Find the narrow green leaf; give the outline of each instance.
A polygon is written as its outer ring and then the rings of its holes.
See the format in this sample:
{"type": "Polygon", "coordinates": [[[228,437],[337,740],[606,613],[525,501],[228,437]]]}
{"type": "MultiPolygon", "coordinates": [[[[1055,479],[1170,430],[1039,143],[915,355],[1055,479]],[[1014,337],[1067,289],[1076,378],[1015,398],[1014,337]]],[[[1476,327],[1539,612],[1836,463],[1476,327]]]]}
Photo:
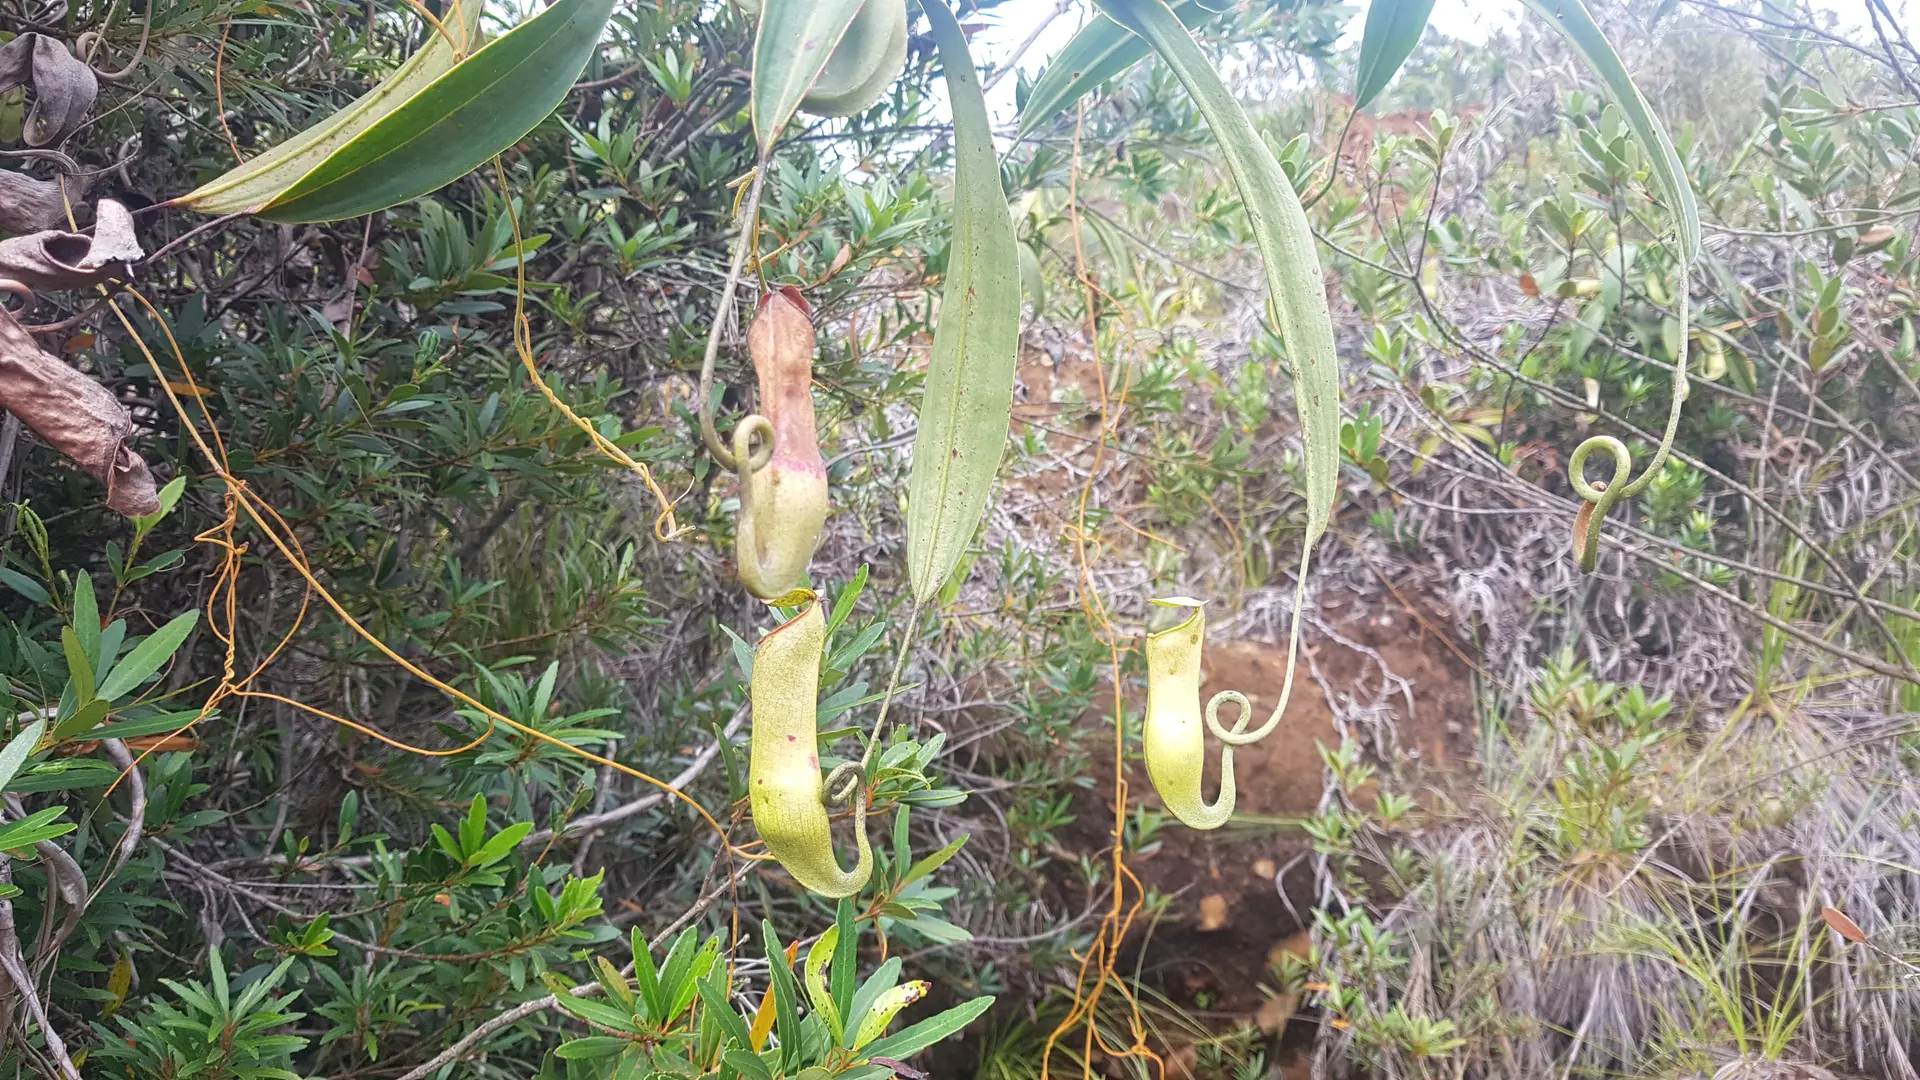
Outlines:
{"type": "Polygon", "coordinates": [[[99,650],[101,627],[96,595],[90,576],[83,571],[76,573],[73,597],[73,629],[89,662],[89,671],[104,671],[99,650]]]}
{"type": "Polygon", "coordinates": [[[56,805],[36,812],[20,820],[0,826],[0,850],[9,850],[30,847],[42,840],[52,839],[72,831],[77,827],[75,823],[55,821],[66,813],[67,807],[56,805]]]}
{"type": "Polygon", "coordinates": [[[106,716],[110,707],[109,699],[97,697],[82,705],[71,714],[58,720],[51,734],[53,742],[62,742],[76,737],[95,728],[106,716]]]}
{"type": "Polygon", "coordinates": [[[850,1045],[851,1039],[857,1035],[861,1020],[871,1011],[875,1002],[897,985],[902,968],[901,958],[896,955],[883,962],[859,987],[852,998],[850,1007],[845,1014],[852,1022],[846,1025],[846,1030],[842,1045],[850,1045]]]}
{"type": "Polygon", "coordinates": [[[685,978],[678,982],[666,1002],[666,1017],[663,1022],[669,1024],[676,1020],[695,998],[697,985],[713,968],[718,958],[720,942],[716,936],[708,938],[694,954],[685,978]]]}
{"type": "Polygon", "coordinates": [[[1388,85],[1417,44],[1427,25],[1435,0],[1373,0],[1368,12],[1360,52],[1354,106],[1356,110],[1364,108],[1388,85]]]}
{"type": "Polygon", "coordinates": [[[801,1050],[801,1028],[798,1007],[798,993],[785,949],[770,921],[763,920],[763,940],[771,973],[770,983],[776,1006],[776,1019],[775,1030],[779,1038],[783,1058],[790,1065],[801,1050]]]}
{"type": "Polygon", "coordinates": [[[750,1080],[774,1080],[774,1075],[760,1055],[753,1053],[750,1049],[741,1048],[726,1050],[722,1058],[725,1064],[735,1069],[750,1080]]]}
{"type": "Polygon", "coordinates": [[[761,153],[767,153],[815,81],[861,7],[863,0],[763,0],[754,54],[751,96],[753,124],[761,153]]]}
{"type": "Polygon", "coordinates": [[[907,1058],[963,1029],[995,1002],[993,996],[981,996],[910,1026],[892,1035],[880,1038],[862,1049],[867,1058],[884,1057],[898,1060],[907,1058]]]}
{"type": "Polygon", "coordinates": [[[661,965],[659,976],[659,992],[661,1004],[659,1022],[664,1024],[670,1020],[674,1004],[684,990],[689,998],[694,994],[689,984],[692,963],[698,941],[696,927],[687,927],[674,941],[661,965]]]}
{"type": "Polygon", "coordinates": [[[184,710],[153,715],[130,720],[122,719],[103,727],[96,727],[76,732],[73,737],[108,738],[128,739],[146,735],[176,732],[200,716],[199,710],[184,710]]]}
{"type": "Polygon", "coordinates": [[[938,593],[962,557],[983,515],[1008,437],[1018,345],[1020,275],[1015,240],[981,87],[958,22],[942,0],[924,0],[941,56],[954,116],[955,188],[951,253],[926,381],[908,489],[908,566],[915,600],[925,602],[938,593]]]}
{"type": "MultiPolygon", "coordinates": [[[[422,48],[370,91],[327,118],[175,201],[179,205],[201,213],[218,215],[250,210],[273,199],[339,149],[450,70],[457,61],[456,43],[460,53],[470,52],[480,39],[479,25],[484,0],[454,0],[442,22],[448,34],[432,33],[422,48]]],[[[170,490],[177,501],[182,478],[178,478],[161,492],[162,514],[172,506],[166,494],[170,490]]]]}
{"type": "Polygon", "coordinates": [[[85,649],[73,627],[66,626],[61,628],[61,639],[69,674],[71,691],[75,696],[75,705],[84,706],[95,698],[94,674],[85,649]]]}
{"type": "Polygon", "coordinates": [[[29,755],[36,749],[45,725],[43,721],[36,720],[25,726],[0,752],[0,791],[5,791],[29,755]]]}
{"type": "Polygon", "coordinates": [[[914,863],[902,879],[901,886],[903,887],[929,875],[959,852],[969,839],[968,834],[962,834],[938,851],[914,863]]]}
{"type": "Polygon", "coordinates": [[[1526,4],[1556,30],[1603,80],[1614,103],[1620,106],[1636,138],[1648,152],[1649,166],[1667,197],[1669,212],[1675,216],[1683,265],[1690,266],[1698,256],[1701,242],[1701,227],[1696,198],[1686,178],[1684,166],[1665,129],[1628,73],[1624,64],[1581,0],[1525,0],[1526,4]]]}
{"type": "Polygon", "coordinates": [[[532,831],[532,824],[527,821],[511,824],[489,839],[477,851],[470,853],[469,862],[474,867],[485,867],[504,859],[515,849],[523,838],[532,831]]]}
{"type": "Polygon", "coordinates": [[[858,960],[858,932],[851,898],[841,898],[836,909],[836,944],[829,975],[831,996],[839,1016],[844,1018],[851,1015],[852,1000],[858,984],[856,965],[858,960]]]}
{"type": "Polygon", "coordinates": [[[51,604],[51,597],[39,583],[10,568],[0,566],[0,582],[15,592],[40,605],[46,606],[51,604]]]}
{"type": "MultiPolygon", "coordinates": [[[[1023,135],[1073,107],[1076,102],[1114,76],[1123,73],[1149,53],[1148,44],[1106,16],[1100,14],[1090,21],[1049,61],[1022,108],[1019,132],[1023,135]]],[[[1175,8],[1176,15],[1189,27],[1199,27],[1219,13],[1194,0],[1189,0],[1175,8]]]]}
{"type": "Polygon", "coordinates": [[[728,995],[726,974],[722,971],[695,983],[704,1009],[723,1030],[728,1041],[744,1048],[750,1045],[750,1031],[746,1023],[735,1009],[728,995]]]}
{"type": "Polygon", "coordinates": [[[101,787],[113,783],[120,775],[120,769],[107,762],[91,758],[73,758],[36,763],[21,770],[9,784],[7,790],[12,793],[28,793],[101,787]]]}
{"type": "Polygon", "coordinates": [[[561,1044],[554,1052],[556,1057],[565,1060],[588,1060],[609,1057],[622,1052],[634,1044],[624,1039],[606,1036],[588,1036],[561,1044]]]}
{"type": "Polygon", "coordinates": [[[472,171],[525,136],[560,104],[585,66],[612,11],[614,0],[560,0],[473,54],[328,156],[322,163],[257,210],[262,217],[287,223],[333,221],[367,214],[428,194],[472,171]]]}
{"type": "Polygon", "coordinates": [[[99,697],[112,701],[136,689],[170,660],[197,624],[199,613],[197,609],[179,615],[139,642],[108,674],[99,687],[99,697]]]}

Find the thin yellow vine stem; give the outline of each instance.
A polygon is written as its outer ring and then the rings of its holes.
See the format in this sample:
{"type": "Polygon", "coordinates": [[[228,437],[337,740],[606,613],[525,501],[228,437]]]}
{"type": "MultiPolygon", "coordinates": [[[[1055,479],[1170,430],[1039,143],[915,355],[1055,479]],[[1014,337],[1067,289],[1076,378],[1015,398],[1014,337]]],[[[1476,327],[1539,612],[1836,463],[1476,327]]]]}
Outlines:
{"type": "MultiPolygon", "coordinates": [[[[1077,193],[1085,104],[1079,104],[1069,179],[1069,200],[1077,273],[1084,292],[1091,356],[1100,393],[1100,438],[1095,441],[1095,457],[1080,492],[1077,521],[1072,531],[1081,585],[1080,598],[1089,626],[1108,649],[1113,681],[1114,756],[1113,760],[1114,806],[1111,857],[1114,880],[1110,904],[1095,937],[1080,960],[1069,1011],[1050,1032],[1042,1049],[1040,1080],[1050,1080],[1054,1047],[1077,1027],[1085,1027],[1080,1049],[1083,1078],[1091,1080],[1094,1047],[1115,1058],[1144,1057],[1165,1072],[1164,1063],[1145,1042],[1146,1031],[1134,993],[1115,973],[1120,951],[1145,900],[1144,887],[1125,862],[1124,838],[1129,787],[1125,774],[1124,701],[1121,684],[1122,659],[1117,639],[1091,571],[1098,553],[1089,551],[1087,516],[1092,487],[1102,464],[1114,408],[1108,392],[1098,339],[1097,290],[1088,271],[1078,209],[1077,193]],[[1110,983],[1126,1003],[1132,1044],[1124,1048],[1110,1046],[1100,1034],[1096,1009],[1110,983]],[[1134,893],[1130,907],[1127,898],[1129,882],[1134,893]]],[[[1123,404],[1128,386],[1122,384],[1120,397],[1123,404]]]]}
{"type": "MultiPolygon", "coordinates": [[[[576,747],[537,729],[513,720],[415,665],[362,625],[315,577],[291,529],[280,515],[238,478],[229,473],[223,453],[217,456],[186,412],[158,360],[121,307],[110,299],[107,304],[148,362],[196,446],[228,490],[230,520],[234,506],[243,511],[311,590],[342,622],[395,665],[435,689],[487,717],[491,724],[501,725],[570,754],[645,782],[691,806],[709,825],[729,851],[735,851],[727,832],[700,803],[675,787],[630,766],[576,747]]],[[[163,331],[189,387],[198,400],[199,389],[170,330],[157,308],[136,290],[129,290],[163,331]]],[[[241,690],[223,683],[221,698],[241,690]]],[[[395,746],[418,751],[395,741],[395,746]]],[[[237,547],[229,555],[237,559],[237,547]]]]}
{"type": "Polygon", "coordinates": [[[499,157],[495,156],[492,162],[515,243],[516,286],[513,319],[513,335],[515,350],[532,383],[555,409],[587,436],[601,453],[617,462],[639,477],[662,510],[653,523],[655,536],[663,542],[672,542],[692,530],[678,524],[674,516],[674,507],[678,500],[668,496],[645,464],[634,459],[560,399],[541,375],[532,352],[532,335],[530,321],[525,314],[526,276],[523,234],[499,157]]]}

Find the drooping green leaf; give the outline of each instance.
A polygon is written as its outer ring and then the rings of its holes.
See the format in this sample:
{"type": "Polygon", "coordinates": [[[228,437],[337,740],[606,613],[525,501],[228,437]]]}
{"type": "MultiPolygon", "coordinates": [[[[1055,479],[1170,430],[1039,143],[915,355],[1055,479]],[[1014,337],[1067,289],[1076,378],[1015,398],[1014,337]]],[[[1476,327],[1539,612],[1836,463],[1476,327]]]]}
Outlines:
{"type": "MultiPolygon", "coordinates": [[[[1112,77],[1126,71],[1149,53],[1149,44],[1102,14],[1089,21],[1049,62],[1022,107],[1019,131],[1023,135],[1057,116],[1112,77]]],[[[1189,27],[1199,27],[1219,13],[1196,0],[1189,0],[1175,8],[1176,15],[1189,27]]]]}
{"type": "Polygon", "coordinates": [[[963,1029],[977,1017],[991,1007],[995,1000],[993,996],[980,996],[914,1024],[892,1035],[883,1037],[865,1046],[862,1052],[867,1058],[884,1057],[898,1060],[907,1058],[963,1029]]]}
{"type": "MultiPolygon", "coordinates": [[[[273,199],[339,149],[450,70],[461,55],[470,53],[479,41],[483,0],[453,0],[441,21],[447,34],[432,33],[422,48],[367,93],[327,118],[175,201],[179,205],[201,213],[218,215],[250,210],[273,199]]],[[[177,500],[182,477],[167,486],[177,500]]],[[[162,515],[172,505],[162,491],[162,515]]]]}
{"type": "Polygon", "coordinates": [[[1388,85],[1417,44],[1427,25],[1435,0],[1374,0],[1368,11],[1360,52],[1354,106],[1355,110],[1364,108],[1388,85]]]}
{"type": "Polygon", "coordinates": [[[1008,436],[1018,344],[1020,274],[1015,240],[982,91],[961,28],[942,0],[926,0],[924,6],[940,51],[954,116],[955,180],[951,253],[925,386],[908,489],[908,565],[914,598],[923,603],[940,591],[964,553],[984,513],[1008,436]]]}
{"type": "Polygon", "coordinates": [[[97,695],[108,702],[133,691],[169,661],[197,624],[199,613],[197,609],[178,615],[152,634],[141,640],[112,670],[101,683],[97,695]]]}
{"type": "Polygon", "coordinates": [[[1337,490],[1340,426],[1338,357],[1313,233],[1297,194],[1276,157],[1185,28],[1162,0],[1095,0],[1103,11],[1145,40],[1176,75],[1208,123],[1240,195],[1268,275],[1270,312],[1281,337],[1293,378],[1295,403],[1303,441],[1304,493],[1307,514],[1284,681],[1275,708],[1264,723],[1252,730],[1225,731],[1208,712],[1208,727],[1219,739],[1240,746],[1272,734],[1287,709],[1293,684],[1306,587],[1314,549],[1328,527],[1337,490]]]}
{"type": "Polygon", "coordinates": [[[862,0],[763,0],[754,53],[751,96],[753,123],[761,153],[769,152],[774,142],[820,74],[832,52],[862,6],[862,0]]]}
{"type": "Polygon", "coordinates": [[[0,792],[5,791],[24,762],[37,746],[45,726],[43,721],[36,720],[25,726],[0,752],[0,792]]]}
{"type": "Polygon", "coordinates": [[[1525,0],[1528,6],[1556,30],[1603,80],[1614,103],[1620,106],[1635,137],[1648,152],[1649,165],[1668,202],[1668,211],[1674,215],[1683,265],[1691,265],[1699,253],[1701,238],[1699,211],[1682,162],[1665,129],[1634,82],[1614,49],[1581,0],[1525,0]]]}
{"type": "Polygon", "coordinates": [[[1177,76],[1208,122],[1240,193],[1266,268],[1272,305],[1291,368],[1304,449],[1307,521],[1302,568],[1303,580],[1311,552],[1327,528],[1336,491],[1339,429],[1338,361],[1323,279],[1311,229],[1296,193],[1274,155],[1199,48],[1162,0],[1098,0],[1099,7],[1121,24],[1146,39],[1177,76]]]}
{"type": "Polygon", "coordinates": [[[258,209],[260,216],[288,223],[332,221],[367,214],[428,194],[463,176],[521,139],[560,104],[585,66],[612,11],[614,0],[560,0],[484,47],[330,154],[322,163],[258,209]]]}

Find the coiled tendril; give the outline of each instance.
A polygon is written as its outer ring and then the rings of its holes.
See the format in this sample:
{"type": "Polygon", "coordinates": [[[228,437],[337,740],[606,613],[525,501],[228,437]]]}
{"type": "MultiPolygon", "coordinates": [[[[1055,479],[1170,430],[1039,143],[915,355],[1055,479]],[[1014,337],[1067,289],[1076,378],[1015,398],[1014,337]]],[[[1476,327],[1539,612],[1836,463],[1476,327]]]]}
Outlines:
{"type": "Polygon", "coordinates": [[[1690,303],[1685,264],[1679,270],[1680,335],[1678,349],[1673,358],[1671,407],[1662,439],[1652,461],[1637,479],[1627,481],[1632,471],[1631,453],[1622,441],[1610,435],[1595,435],[1579,443],[1568,462],[1569,481],[1575,492],[1586,502],[1574,524],[1572,539],[1574,552],[1583,573],[1591,573],[1596,566],[1602,521],[1617,501],[1636,496],[1647,487],[1662,468],[1671,453],[1683,407],[1690,391],[1687,371],[1690,325],[1690,303]],[[1595,450],[1605,450],[1614,460],[1613,478],[1609,481],[1589,482],[1583,473],[1586,460],[1595,450]]]}

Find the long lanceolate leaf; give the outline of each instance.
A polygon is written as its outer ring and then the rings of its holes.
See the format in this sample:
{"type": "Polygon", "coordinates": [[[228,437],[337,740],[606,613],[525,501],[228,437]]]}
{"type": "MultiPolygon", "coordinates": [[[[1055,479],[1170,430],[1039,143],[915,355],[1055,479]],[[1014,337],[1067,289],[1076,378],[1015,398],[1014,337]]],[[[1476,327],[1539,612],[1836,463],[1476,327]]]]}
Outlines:
{"type": "Polygon", "coordinates": [[[1365,108],[1390,82],[1418,42],[1428,22],[1435,0],[1373,0],[1367,15],[1360,52],[1354,104],[1355,109],[1365,108]]]}
{"type": "Polygon", "coordinates": [[[753,62],[751,99],[754,128],[762,155],[767,153],[817,78],[862,5],[862,0],[763,0],[753,62]]]}
{"type": "MultiPolygon", "coordinates": [[[[1149,53],[1150,45],[1103,14],[1092,19],[1051,60],[1030,93],[1021,111],[1020,130],[1023,134],[1059,115],[1088,93],[1112,77],[1127,70],[1149,53]]],[[[1198,0],[1188,0],[1174,8],[1176,16],[1187,26],[1197,26],[1218,13],[1198,0]]]]}
{"type": "Polygon", "coordinates": [[[920,412],[908,493],[908,566],[915,601],[926,602],[940,590],[960,560],[983,515],[1007,439],[1018,345],[1020,274],[1015,242],[982,90],[958,22],[942,0],[925,0],[924,4],[942,60],[954,117],[955,179],[951,252],[920,412]]]}
{"type": "Polygon", "coordinates": [[[332,154],[449,71],[458,61],[478,47],[483,0],[454,0],[440,24],[444,34],[434,30],[419,50],[377,86],[331,116],[181,198],[175,203],[204,214],[224,214],[246,211],[266,203],[291,186],[332,154]]]}
{"type": "Polygon", "coordinates": [[[1286,707],[1294,679],[1301,609],[1313,550],[1327,528],[1336,492],[1339,427],[1339,386],[1334,337],[1312,231],[1296,193],[1269,148],[1190,35],[1162,0],[1098,0],[1099,6],[1118,23],[1148,41],[1181,82],[1209,124],[1243,200],[1266,267],[1272,303],[1293,375],[1296,404],[1303,439],[1307,517],[1286,676],[1276,710],[1258,730],[1244,731],[1250,719],[1243,707],[1234,731],[1221,729],[1215,715],[1219,699],[1208,706],[1208,727],[1225,742],[1243,744],[1263,738],[1274,729],[1286,707]]]}
{"type": "Polygon", "coordinates": [[[553,5],[481,49],[350,142],[260,210],[260,215],[283,222],[331,221],[362,215],[422,196],[458,179],[520,140],[561,103],[586,64],[611,13],[615,0],[558,0],[553,5]]]}
{"type": "Polygon", "coordinates": [[[1575,522],[1575,554],[1583,570],[1591,572],[1597,561],[1602,519],[1618,500],[1638,495],[1661,469],[1673,444],[1688,388],[1686,371],[1691,303],[1685,277],[1699,251],[1702,236],[1697,204],[1679,154],[1617,54],[1581,0],[1525,0],[1529,7],[1551,25],[1602,79],[1648,157],[1651,171],[1661,187],[1674,222],[1679,253],[1680,345],[1673,359],[1672,394],[1668,421],[1659,449],[1639,477],[1630,481],[1632,462],[1625,444],[1610,436],[1595,436],[1580,443],[1569,460],[1569,478],[1577,493],[1592,507],[1575,522]],[[1605,450],[1615,466],[1612,477],[1604,484],[1591,484],[1584,476],[1585,459],[1596,450],[1605,450]]]}
{"type": "MultiPolygon", "coordinates": [[[[182,204],[209,214],[244,209],[281,222],[333,221],[374,212],[438,190],[508,148],[548,116],[564,98],[589,59],[615,0],[559,0],[490,44],[429,77],[444,60],[435,57],[406,68],[385,86],[319,126],[324,134],[297,136],[293,147],[261,169],[246,165],[180,200],[182,204]]],[[[475,16],[480,0],[461,0],[475,16]]],[[[424,52],[446,44],[437,36],[424,52]]]]}

